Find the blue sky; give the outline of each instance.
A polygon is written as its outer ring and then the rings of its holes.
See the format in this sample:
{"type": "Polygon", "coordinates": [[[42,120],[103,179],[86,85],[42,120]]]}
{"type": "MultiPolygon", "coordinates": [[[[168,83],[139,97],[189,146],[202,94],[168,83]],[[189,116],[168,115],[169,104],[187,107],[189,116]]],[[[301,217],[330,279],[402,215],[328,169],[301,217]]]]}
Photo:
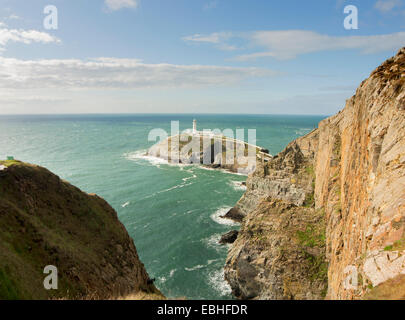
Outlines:
{"type": "Polygon", "coordinates": [[[310,1],[224,0],[37,0],[0,0],[0,113],[145,113],[259,113],[282,114],[332,114],[340,110],[359,84],[381,63],[405,44],[405,0],[328,0],[310,1]],[[58,9],[58,30],[44,29],[44,6],[52,4],[58,9]],[[343,12],[346,5],[355,5],[358,10],[358,29],[346,30],[342,24],[346,16],[343,12]]]}

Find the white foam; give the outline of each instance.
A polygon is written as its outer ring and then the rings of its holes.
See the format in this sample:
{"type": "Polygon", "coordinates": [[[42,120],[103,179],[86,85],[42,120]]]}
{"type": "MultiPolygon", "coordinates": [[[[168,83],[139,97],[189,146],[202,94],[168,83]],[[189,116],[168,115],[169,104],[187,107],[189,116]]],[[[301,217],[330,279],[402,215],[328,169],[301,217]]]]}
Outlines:
{"type": "Polygon", "coordinates": [[[189,268],[186,267],[185,270],[188,271],[193,271],[204,268],[205,267],[207,266],[205,265],[196,265],[196,266],[189,268]]]}
{"type": "Polygon", "coordinates": [[[183,183],[185,182],[181,183],[172,187],[165,189],[162,190],[149,195],[142,198],[139,200],[143,200],[151,198],[159,194],[171,191],[178,188],[182,188],[194,184],[192,183],[183,183]]]}
{"type": "Polygon", "coordinates": [[[126,202],[120,206],[123,208],[127,207],[130,203],[131,202],[126,202]]]}
{"type": "Polygon", "coordinates": [[[310,132],[311,132],[312,129],[308,128],[300,128],[296,130],[295,129],[295,134],[300,136],[308,134],[310,132]]]}
{"type": "Polygon", "coordinates": [[[220,208],[210,216],[212,220],[218,223],[219,224],[233,226],[239,225],[238,223],[233,221],[230,219],[222,218],[221,216],[225,215],[232,207],[222,207],[220,208]]]}
{"type": "Polygon", "coordinates": [[[241,184],[243,183],[239,181],[230,181],[228,184],[237,191],[246,191],[246,186],[241,184]]]}
{"type": "Polygon", "coordinates": [[[173,276],[177,269],[172,269],[169,273],[169,277],[171,278],[173,276]]]}
{"type": "Polygon", "coordinates": [[[181,179],[185,182],[188,181],[188,180],[197,178],[197,175],[195,174],[191,171],[185,170],[188,172],[192,173],[192,176],[181,179]]]}
{"type": "MultiPolygon", "coordinates": [[[[220,244],[219,242],[222,235],[221,233],[219,234],[215,234],[209,237],[202,240],[206,245],[208,248],[212,248],[216,250],[218,252],[222,252],[224,249],[225,248],[230,246],[225,246],[220,244]]],[[[210,260],[209,259],[208,264],[210,264],[216,260],[210,260]]]]}
{"type": "MultiPolygon", "coordinates": [[[[125,152],[124,157],[128,160],[134,161],[143,160],[148,162],[152,165],[157,166],[159,169],[161,164],[179,167],[183,170],[183,168],[192,167],[210,171],[219,171],[224,173],[242,176],[248,176],[249,172],[234,172],[221,168],[213,168],[207,167],[197,163],[188,164],[186,163],[172,163],[165,159],[158,157],[152,156],[147,154],[148,150],[139,150],[134,152],[126,153],[125,152]]],[[[183,179],[191,179],[197,177],[194,172],[190,171],[194,176],[187,178],[183,179]]]]}
{"type": "Polygon", "coordinates": [[[208,274],[208,281],[211,286],[212,287],[219,293],[223,296],[231,294],[232,291],[230,286],[227,282],[224,277],[224,269],[222,268],[221,270],[217,270],[212,272],[208,274]]]}
{"type": "Polygon", "coordinates": [[[221,260],[219,259],[214,259],[212,260],[208,260],[208,265],[210,265],[215,262],[221,260]]]}
{"type": "Polygon", "coordinates": [[[165,283],[167,280],[167,278],[165,277],[159,277],[158,279],[161,283],[165,283]]]}
{"type": "Polygon", "coordinates": [[[124,154],[124,157],[128,160],[135,161],[140,160],[144,160],[149,162],[150,164],[158,166],[162,164],[168,164],[170,163],[166,160],[161,158],[148,155],[147,154],[147,150],[140,150],[133,152],[124,154]]]}

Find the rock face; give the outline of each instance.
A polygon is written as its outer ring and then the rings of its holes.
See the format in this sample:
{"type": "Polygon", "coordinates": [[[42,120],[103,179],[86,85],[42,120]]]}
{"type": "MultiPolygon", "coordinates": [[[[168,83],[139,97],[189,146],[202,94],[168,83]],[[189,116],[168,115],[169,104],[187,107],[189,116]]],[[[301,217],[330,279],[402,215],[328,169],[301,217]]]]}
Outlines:
{"type": "Polygon", "coordinates": [[[108,203],[98,196],[86,194],[58,177],[46,169],[16,161],[2,161],[0,165],[6,166],[0,173],[0,299],[46,299],[50,298],[99,299],[125,297],[126,295],[153,294],[159,293],[153,285],[148,284],[148,274],[138,257],[136,249],[124,226],[120,222],[115,211],[108,203]],[[43,270],[46,265],[55,265],[58,269],[58,290],[45,290],[43,283],[45,276],[43,270]]]}
{"type": "Polygon", "coordinates": [[[247,191],[235,207],[235,211],[245,215],[241,231],[228,256],[225,272],[225,277],[231,285],[236,296],[243,298],[272,299],[314,299],[321,298],[326,292],[322,284],[324,266],[321,260],[325,255],[327,263],[327,299],[358,299],[370,293],[373,287],[380,286],[390,279],[396,279],[405,273],[405,47],[398,54],[381,65],[360,86],[341,112],[321,122],[318,129],[288,145],[285,150],[263,166],[259,166],[247,181],[247,191]],[[307,253],[319,269],[293,267],[302,264],[307,253]],[[259,244],[254,239],[255,230],[260,230],[265,242],[259,244]],[[286,249],[290,250],[284,260],[278,251],[286,249]],[[293,285],[285,287],[291,277],[293,285]],[[304,242],[303,237],[311,240],[304,242]]]}
{"type": "Polygon", "coordinates": [[[221,236],[221,239],[219,241],[220,244],[229,244],[234,243],[237,237],[239,232],[236,230],[232,230],[221,236]]]}
{"type": "Polygon", "coordinates": [[[327,288],[327,263],[325,255],[325,214],[323,210],[316,210],[314,206],[314,184],[315,178],[313,166],[316,143],[309,145],[308,140],[316,142],[318,136],[316,132],[312,132],[307,137],[299,139],[289,144],[286,149],[264,166],[259,166],[253,174],[248,177],[247,184],[247,191],[236,206],[238,212],[247,212],[237,239],[228,254],[225,269],[225,278],[230,284],[235,296],[242,299],[321,299],[325,296],[327,288]]]}
{"type": "Polygon", "coordinates": [[[370,77],[362,83],[352,98],[347,101],[345,109],[337,115],[321,122],[319,126],[319,149],[317,154],[315,199],[317,208],[325,207],[327,219],[327,254],[329,258],[329,297],[333,299],[350,299],[360,297],[365,293],[368,287],[375,286],[400,274],[405,274],[405,259],[404,250],[388,250],[388,248],[405,237],[405,52],[404,47],[396,56],[386,61],[372,73],[370,77]],[[357,285],[346,285],[345,279],[351,275],[355,277],[357,272],[359,279],[357,285]]]}

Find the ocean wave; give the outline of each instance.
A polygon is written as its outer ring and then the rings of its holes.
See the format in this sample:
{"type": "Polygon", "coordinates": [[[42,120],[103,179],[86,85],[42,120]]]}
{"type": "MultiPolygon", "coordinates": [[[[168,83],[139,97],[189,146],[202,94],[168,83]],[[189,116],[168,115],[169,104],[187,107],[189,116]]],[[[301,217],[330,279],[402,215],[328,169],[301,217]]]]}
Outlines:
{"type": "Polygon", "coordinates": [[[159,194],[171,191],[176,189],[181,188],[191,185],[195,183],[185,183],[183,182],[179,184],[166,189],[161,190],[157,192],[155,192],[147,196],[140,199],[138,200],[143,200],[151,198],[159,194]]]}
{"type": "MultiPolygon", "coordinates": [[[[212,168],[196,163],[189,164],[185,163],[172,163],[165,159],[149,155],[147,155],[147,149],[139,150],[134,152],[126,153],[123,156],[128,160],[134,161],[143,160],[148,162],[152,165],[160,168],[161,165],[167,165],[171,166],[180,167],[180,170],[184,170],[182,169],[191,167],[209,171],[218,171],[224,173],[236,175],[241,176],[248,176],[248,173],[231,172],[231,171],[221,168],[212,168]]],[[[190,171],[194,175],[191,177],[187,177],[183,179],[187,179],[185,180],[196,178],[195,172],[190,171]]]]}
{"type": "Polygon", "coordinates": [[[169,276],[170,278],[173,277],[174,273],[178,270],[176,269],[172,269],[171,271],[170,269],[169,276]]]}
{"type": "Polygon", "coordinates": [[[170,164],[167,160],[160,158],[148,155],[147,154],[147,150],[145,149],[143,150],[139,150],[137,151],[124,154],[124,157],[128,160],[135,161],[139,160],[143,160],[147,161],[151,164],[157,166],[161,165],[162,164],[170,164]]]}
{"type": "Polygon", "coordinates": [[[185,168],[198,166],[198,164],[176,163],[169,162],[168,160],[159,157],[148,155],[147,154],[148,150],[146,149],[142,149],[144,150],[133,151],[135,152],[125,153],[123,156],[128,160],[134,161],[143,160],[149,162],[151,165],[156,166],[160,168],[160,165],[169,165],[167,166],[179,167],[181,171],[185,168]]]}
{"type": "Polygon", "coordinates": [[[222,216],[226,214],[232,207],[229,207],[225,206],[220,208],[210,216],[212,220],[219,224],[232,226],[236,226],[239,225],[238,223],[231,220],[230,219],[222,218],[222,216]]]}
{"type": "Polygon", "coordinates": [[[310,133],[312,129],[310,128],[300,128],[296,130],[295,129],[295,134],[301,136],[302,136],[309,133],[309,131],[310,133]]]}
{"type": "Polygon", "coordinates": [[[166,282],[167,280],[167,278],[163,276],[162,277],[158,277],[158,281],[162,284],[166,282]]]}
{"type": "Polygon", "coordinates": [[[231,181],[227,183],[229,184],[227,185],[230,185],[234,190],[239,191],[246,191],[246,186],[241,184],[243,183],[239,181],[231,181]]]}
{"type": "Polygon", "coordinates": [[[185,267],[185,270],[188,271],[193,271],[207,267],[207,265],[196,265],[196,266],[189,268],[185,267]]]}
{"type": "Polygon", "coordinates": [[[157,279],[160,284],[161,284],[165,283],[168,279],[172,278],[174,274],[177,270],[178,269],[174,269],[170,270],[168,274],[164,276],[158,277],[157,279]]]}
{"type": "Polygon", "coordinates": [[[230,295],[232,292],[230,285],[227,282],[224,277],[224,269],[222,268],[221,270],[217,270],[209,273],[208,276],[208,282],[212,288],[218,292],[219,294],[223,296],[230,295]]]}
{"type": "Polygon", "coordinates": [[[215,262],[220,261],[220,259],[211,259],[213,260],[208,260],[208,265],[210,265],[215,262]]]}
{"type": "Polygon", "coordinates": [[[130,203],[129,201],[127,202],[126,202],[120,206],[123,208],[127,207],[130,203]]]}
{"type": "Polygon", "coordinates": [[[183,178],[181,179],[185,182],[188,181],[188,180],[197,178],[197,175],[193,174],[193,175],[189,177],[183,178]]]}
{"type": "MultiPolygon", "coordinates": [[[[224,251],[224,250],[226,247],[220,244],[219,241],[222,235],[221,233],[218,234],[214,234],[211,236],[207,238],[200,240],[205,243],[205,245],[209,248],[215,249],[218,252],[224,251]]],[[[211,263],[215,261],[214,259],[211,263]]],[[[210,261],[208,261],[209,263],[210,265],[210,261]]]]}
{"type": "Polygon", "coordinates": [[[188,271],[193,271],[208,267],[210,265],[215,262],[221,260],[219,259],[214,259],[212,260],[208,260],[206,265],[197,265],[193,267],[189,268],[185,267],[185,270],[188,271]]]}

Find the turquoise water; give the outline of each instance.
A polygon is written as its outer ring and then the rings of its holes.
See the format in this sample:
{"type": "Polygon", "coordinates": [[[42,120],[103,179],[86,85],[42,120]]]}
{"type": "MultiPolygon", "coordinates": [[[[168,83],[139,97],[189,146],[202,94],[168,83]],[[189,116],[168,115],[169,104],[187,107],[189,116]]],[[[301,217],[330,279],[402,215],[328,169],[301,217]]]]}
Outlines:
{"type": "Polygon", "coordinates": [[[323,117],[319,116],[225,115],[80,115],[42,116],[0,116],[0,160],[12,155],[19,160],[42,165],[87,192],[96,193],[103,197],[117,210],[119,217],[134,240],[140,257],[151,277],[156,279],[156,286],[168,297],[185,297],[191,299],[231,299],[230,289],[223,279],[223,268],[228,248],[217,243],[221,234],[239,227],[218,217],[235,204],[244,191],[237,183],[246,180],[243,176],[191,166],[173,166],[157,160],[141,157],[142,151],[153,145],[147,140],[150,129],[163,128],[169,132],[171,119],[180,121],[180,129],[191,128],[192,118],[197,118],[199,129],[247,129],[256,129],[257,145],[269,149],[271,154],[275,154],[282,150],[288,142],[312,130],[323,117]]]}

